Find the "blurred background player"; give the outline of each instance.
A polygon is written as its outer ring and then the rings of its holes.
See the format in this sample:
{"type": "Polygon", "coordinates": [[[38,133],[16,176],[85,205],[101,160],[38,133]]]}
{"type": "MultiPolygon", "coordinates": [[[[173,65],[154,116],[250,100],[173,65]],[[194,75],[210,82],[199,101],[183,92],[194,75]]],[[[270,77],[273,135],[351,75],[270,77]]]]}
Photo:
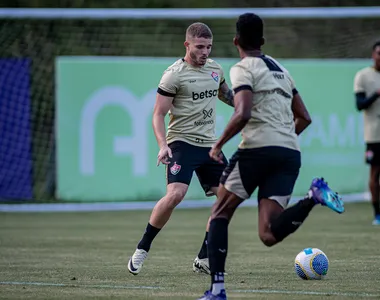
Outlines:
{"type": "Polygon", "coordinates": [[[370,166],[369,186],[370,190],[372,203],[375,217],[374,216],[373,225],[380,225],[380,99],[379,101],[380,93],[380,40],[372,46],[372,58],[374,63],[373,66],[364,68],[357,73],[354,80],[354,90],[356,97],[356,106],[359,111],[364,110],[364,139],[366,143],[366,161],[370,166]]]}
{"type": "MultiPolygon", "coordinates": [[[[214,61],[208,58],[212,48],[213,36],[209,27],[202,23],[194,23],[187,28],[185,44],[186,54],[184,58],[177,61],[165,71],[159,84],[153,116],[153,126],[159,149],[157,164],[166,164],[167,188],[166,195],[158,201],[153,210],[144,234],[128,264],[129,272],[136,275],[140,272],[151,246],[153,240],[169,219],[174,208],[185,198],[194,170],[207,196],[216,195],[220,178],[227,162],[223,155],[222,163],[213,161],[208,154],[212,145],[216,140],[216,116],[215,111],[217,98],[233,107],[233,94],[226,83],[221,66],[214,61]],[[168,112],[170,117],[167,136],[165,136],[165,126],[164,119],[168,112]]],[[[207,254],[207,239],[208,223],[207,225],[205,237],[198,255],[193,262],[193,271],[209,273],[209,268],[207,254]]]]}
{"type": "Polygon", "coordinates": [[[263,32],[263,23],[260,17],[251,13],[240,15],[236,25],[236,35],[234,42],[242,60],[231,68],[230,75],[234,96],[235,111],[223,133],[211,150],[209,155],[216,161],[223,162],[222,148],[225,143],[242,130],[242,141],[222,175],[217,200],[213,207],[208,238],[208,250],[212,283],[211,288],[199,299],[227,299],[224,284],[224,272],[227,250],[228,226],[236,208],[258,188],[259,212],[259,237],[266,246],[273,246],[298,229],[316,204],[326,205],[340,214],[344,211],[343,204],[339,196],[331,190],[323,179],[314,179],[306,197],[294,205],[286,209],[301,167],[301,157],[298,136],[312,123],[309,114],[288,71],[275,60],[261,52],[261,47],[264,43],[263,32]]]}

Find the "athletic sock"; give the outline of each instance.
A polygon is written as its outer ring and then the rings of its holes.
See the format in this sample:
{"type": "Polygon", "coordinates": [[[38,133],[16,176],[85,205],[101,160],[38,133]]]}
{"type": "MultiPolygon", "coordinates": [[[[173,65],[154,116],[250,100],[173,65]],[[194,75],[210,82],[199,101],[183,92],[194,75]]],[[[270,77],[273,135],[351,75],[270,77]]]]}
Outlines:
{"type": "Polygon", "coordinates": [[[375,217],[379,217],[380,215],[380,202],[373,202],[372,204],[373,206],[375,217]]]}
{"type": "Polygon", "coordinates": [[[199,252],[198,257],[200,259],[204,259],[208,257],[207,246],[208,232],[206,232],[205,235],[201,248],[199,252]]]}
{"type": "Polygon", "coordinates": [[[302,224],[309,214],[315,205],[315,200],[308,198],[301,200],[296,204],[283,211],[276,219],[272,220],[271,226],[271,230],[273,234],[277,241],[282,241],[286,237],[297,230],[302,224]]]}
{"type": "Polygon", "coordinates": [[[150,249],[152,243],[157,234],[159,233],[161,229],[153,226],[149,223],[147,224],[146,230],[141,240],[137,246],[137,249],[142,249],[148,252],[150,249]]]}
{"type": "Polygon", "coordinates": [[[211,274],[212,280],[211,292],[213,295],[217,295],[221,293],[222,290],[225,290],[224,281],[224,273],[222,272],[216,272],[218,273],[213,273],[211,274]]]}

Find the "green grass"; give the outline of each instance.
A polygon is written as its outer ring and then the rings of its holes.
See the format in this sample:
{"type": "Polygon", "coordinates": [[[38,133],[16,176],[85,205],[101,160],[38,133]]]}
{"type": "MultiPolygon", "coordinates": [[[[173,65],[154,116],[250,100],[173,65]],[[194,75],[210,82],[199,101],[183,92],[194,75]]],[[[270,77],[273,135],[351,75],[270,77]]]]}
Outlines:
{"type": "MultiPolygon", "coordinates": [[[[143,232],[150,213],[146,211],[77,213],[0,213],[0,282],[33,282],[61,284],[66,286],[45,286],[4,284],[0,285],[0,299],[131,299],[135,300],[150,299],[197,299],[209,285],[209,276],[194,274],[191,269],[192,261],[197,253],[204,234],[205,223],[210,209],[196,210],[177,210],[167,226],[159,235],[154,243],[143,270],[138,277],[127,273],[127,262],[143,232]],[[160,286],[161,290],[131,289],[130,286],[160,286]]],[[[331,300],[346,299],[380,299],[380,228],[371,225],[371,206],[367,203],[347,205],[346,214],[338,215],[326,208],[316,207],[301,229],[276,247],[266,248],[259,240],[257,234],[257,208],[240,208],[232,221],[230,228],[226,283],[229,299],[327,299],[331,300]],[[304,247],[319,247],[329,256],[330,268],[327,278],[321,281],[303,281],[296,276],[293,267],[294,258],[304,247]],[[261,290],[264,292],[234,292],[234,290],[261,290]],[[304,292],[330,293],[330,295],[311,295],[304,292]],[[266,290],[282,292],[279,294],[267,294],[266,290]],[[298,295],[294,291],[303,292],[298,295]]]]}

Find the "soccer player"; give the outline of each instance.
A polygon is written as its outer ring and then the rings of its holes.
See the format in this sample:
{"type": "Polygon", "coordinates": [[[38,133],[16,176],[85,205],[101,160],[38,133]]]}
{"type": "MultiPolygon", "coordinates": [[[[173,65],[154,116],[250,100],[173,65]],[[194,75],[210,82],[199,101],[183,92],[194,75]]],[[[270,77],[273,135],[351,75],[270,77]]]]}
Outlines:
{"type": "Polygon", "coordinates": [[[269,247],[280,242],[298,229],[316,204],[326,205],[338,213],[342,213],[344,208],[340,197],[330,189],[323,179],[317,178],[313,180],[306,196],[296,204],[286,209],[299,173],[301,158],[298,137],[312,121],[292,78],[288,71],[273,58],[262,53],[260,47],[264,44],[263,31],[263,23],[260,17],[251,13],[240,15],[236,24],[236,34],[234,41],[242,60],[230,69],[230,77],[234,94],[235,111],[222,135],[212,147],[210,155],[215,161],[222,162],[221,149],[225,143],[242,130],[242,141],[222,175],[216,201],[212,209],[208,240],[208,251],[211,275],[211,288],[199,299],[218,300],[227,299],[224,284],[224,272],[227,250],[228,225],[237,207],[258,188],[259,236],[262,242],[269,247]]]}
{"type": "MultiPolygon", "coordinates": [[[[222,173],[227,163],[226,159],[223,154],[219,163],[210,158],[208,153],[216,139],[216,102],[218,98],[227,104],[233,107],[233,93],[226,84],[221,66],[213,60],[208,58],[212,48],[213,36],[209,27],[202,23],[194,23],[187,28],[185,45],[186,55],[167,68],[162,77],[158,88],[153,116],[153,128],[160,149],[158,154],[157,165],[161,163],[166,165],[167,187],[166,195],[158,201],[153,210],[144,234],[128,264],[129,272],[136,275],[140,272],[151,246],[153,240],[169,219],[174,209],[184,198],[188,189],[194,170],[207,196],[216,195],[222,173]],[[165,137],[165,126],[164,119],[168,112],[170,117],[167,134],[165,137]]],[[[193,263],[193,271],[198,272],[209,273],[207,250],[207,237],[208,225],[207,223],[206,234],[199,253],[193,263]]]]}
{"type": "Polygon", "coordinates": [[[354,90],[356,97],[356,106],[359,111],[363,110],[364,114],[364,139],[366,143],[366,153],[365,158],[370,167],[369,185],[374,213],[373,225],[380,225],[380,98],[380,40],[372,46],[372,58],[374,63],[373,66],[364,68],[357,73],[354,80],[354,90]]]}

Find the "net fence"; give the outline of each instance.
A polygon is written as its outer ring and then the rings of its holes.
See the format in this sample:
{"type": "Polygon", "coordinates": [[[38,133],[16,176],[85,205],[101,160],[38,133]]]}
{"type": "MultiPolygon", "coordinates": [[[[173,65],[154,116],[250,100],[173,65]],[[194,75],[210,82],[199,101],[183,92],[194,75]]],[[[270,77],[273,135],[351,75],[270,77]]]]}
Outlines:
{"type": "MultiPolygon", "coordinates": [[[[19,152],[13,150],[12,157],[25,156],[23,165],[9,163],[6,169],[9,174],[11,168],[25,173],[25,181],[22,185],[19,178],[15,183],[4,173],[0,174],[0,188],[5,191],[10,185],[25,187],[25,191],[32,199],[44,200],[53,198],[55,185],[55,155],[54,102],[55,88],[54,63],[57,56],[79,56],[83,55],[106,56],[182,57],[184,53],[183,41],[186,27],[193,22],[202,21],[209,25],[214,35],[213,57],[237,57],[237,52],[232,43],[235,29],[235,19],[214,19],[174,20],[164,19],[134,20],[130,19],[116,20],[79,20],[8,19],[0,19],[0,56],[1,60],[0,79],[3,83],[0,115],[0,119],[8,121],[22,116],[9,116],[9,105],[18,105],[20,111],[29,110],[30,114],[25,122],[14,122],[15,126],[24,126],[23,129],[16,128],[9,134],[2,137],[18,146],[19,152]],[[31,143],[30,156],[26,154],[19,137],[24,136],[24,141],[28,139],[28,131],[30,131],[31,143]],[[28,69],[29,79],[25,81],[15,82],[14,77],[28,69]],[[30,103],[22,101],[30,84],[30,103]],[[30,181],[31,190],[24,186],[30,181]]],[[[266,43],[263,51],[277,58],[369,58],[372,44],[380,38],[380,18],[299,19],[271,19],[265,20],[266,27],[265,31],[266,43]]],[[[0,155],[7,161],[12,161],[6,149],[0,148],[0,155]]],[[[23,198],[22,196],[2,193],[1,198],[23,198]]]]}

